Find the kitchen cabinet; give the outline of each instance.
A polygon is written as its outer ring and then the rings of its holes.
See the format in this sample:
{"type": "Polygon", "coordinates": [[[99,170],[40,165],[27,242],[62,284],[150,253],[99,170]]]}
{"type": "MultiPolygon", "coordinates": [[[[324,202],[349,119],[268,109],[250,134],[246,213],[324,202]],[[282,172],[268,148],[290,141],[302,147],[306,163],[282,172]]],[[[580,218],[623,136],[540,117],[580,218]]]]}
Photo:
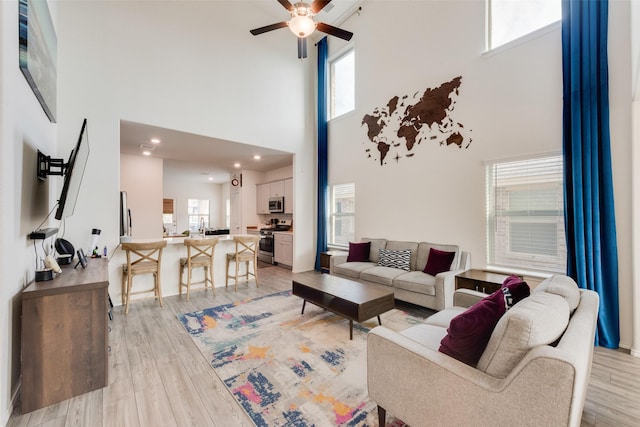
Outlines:
{"type": "Polygon", "coordinates": [[[284,181],[275,181],[270,183],[270,193],[271,197],[284,197],[285,188],[284,187],[284,181]]]}
{"type": "Polygon", "coordinates": [[[292,214],[293,212],[294,201],[293,198],[293,179],[286,179],[284,182],[284,213],[292,214]]]}
{"type": "Polygon", "coordinates": [[[257,214],[269,214],[269,199],[271,196],[271,184],[268,183],[264,184],[256,184],[256,210],[257,214]]]}
{"type": "Polygon", "coordinates": [[[293,179],[288,179],[286,180],[281,180],[270,182],[271,183],[256,184],[256,214],[269,214],[269,198],[274,197],[285,197],[285,213],[293,213],[293,179]]]}
{"type": "Polygon", "coordinates": [[[293,262],[293,233],[284,233],[274,232],[274,261],[279,264],[282,264],[288,266],[292,266],[293,262]]]}

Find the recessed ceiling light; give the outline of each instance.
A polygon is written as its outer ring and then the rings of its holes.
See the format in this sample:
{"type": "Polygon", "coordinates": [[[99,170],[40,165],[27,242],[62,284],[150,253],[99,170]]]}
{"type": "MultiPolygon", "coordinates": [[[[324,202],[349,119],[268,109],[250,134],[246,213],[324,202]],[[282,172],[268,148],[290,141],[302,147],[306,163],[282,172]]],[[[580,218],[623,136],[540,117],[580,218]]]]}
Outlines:
{"type": "Polygon", "coordinates": [[[234,163],[234,167],[236,168],[240,168],[241,166],[241,164],[239,163],[234,163]]]}
{"type": "Polygon", "coordinates": [[[209,177],[208,179],[209,181],[213,181],[213,177],[209,177]]]}
{"type": "Polygon", "coordinates": [[[140,148],[143,155],[148,156],[156,149],[156,146],[153,146],[142,144],[138,147],[140,148]]]}
{"type": "Polygon", "coordinates": [[[252,157],[256,160],[260,160],[261,158],[261,156],[259,155],[255,155],[252,157]]]}
{"type": "Polygon", "coordinates": [[[151,138],[150,142],[155,144],[159,144],[161,141],[160,139],[156,138],[151,138]]]}

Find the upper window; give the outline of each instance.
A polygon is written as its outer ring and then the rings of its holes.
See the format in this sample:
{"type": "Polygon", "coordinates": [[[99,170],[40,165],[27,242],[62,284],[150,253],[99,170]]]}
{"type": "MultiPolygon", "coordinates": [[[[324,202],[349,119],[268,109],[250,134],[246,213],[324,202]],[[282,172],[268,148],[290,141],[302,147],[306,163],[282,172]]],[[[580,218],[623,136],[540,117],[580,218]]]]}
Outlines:
{"type": "Polygon", "coordinates": [[[521,37],[540,29],[561,19],[561,0],[487,0],[489,17],[488,21],[488,48],[493,49],[521,37]]]}
{"type": "Polygon", "coordinates": [[[355,108],[355,57],[354,50],[352,49],[335,59],[330,61],[330,70],[329,119],[332,119],[354,110],[355,108]]]}
{"type": "Polygon", "coordinates": [[[566,248],[564,222],[562,156],[548,157],[488,164],[486,168],[486,181],[487,261],[489,265],[510,268],[562,273],[566,272],[566,248]]]}
{"type": "Polygon", "coordinates": [[[355,235],[355,183],[334,185],[330,187],[330,211],[328,231],[328,245],[348,247],[349,241],[354,241],[355,235]]]}

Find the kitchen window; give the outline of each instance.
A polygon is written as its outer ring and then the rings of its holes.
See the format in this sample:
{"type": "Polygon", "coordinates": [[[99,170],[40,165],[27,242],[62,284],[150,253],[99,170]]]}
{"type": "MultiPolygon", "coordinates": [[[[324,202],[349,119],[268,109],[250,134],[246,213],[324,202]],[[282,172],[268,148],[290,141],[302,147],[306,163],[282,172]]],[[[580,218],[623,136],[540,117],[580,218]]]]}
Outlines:
{"type": "Polygon", "coordinates": [[[188,216],[189,230],[192,232],[198,232],[199,229],[209,227],[209,200],[188,199],[188,216]]]}
{"type": "Polygon", "coordinates": [[[355,235],[355,183],[331,185],[330,189],[330,212],[328,230],[328,246],[347,247],[350,241],[354,241],[355,235]]]}
{"type": "Polygon", "coordinates": [[[520,269],[536,271],[564,273],[566,269],[566,248],[564,224],[564,215],[562,157],[559,155],[547,157],[490,163],[486,167],[486,215],[487,237],[487,263],[492,266],[510,269],[520,269]]]}

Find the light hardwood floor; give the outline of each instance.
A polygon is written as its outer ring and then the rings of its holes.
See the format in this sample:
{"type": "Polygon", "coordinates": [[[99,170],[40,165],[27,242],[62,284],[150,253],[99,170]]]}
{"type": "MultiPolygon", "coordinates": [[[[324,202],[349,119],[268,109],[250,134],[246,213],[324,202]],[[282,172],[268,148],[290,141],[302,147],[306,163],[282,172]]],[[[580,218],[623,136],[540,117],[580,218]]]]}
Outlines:
{"type": "MultiPolygon", "coordinates": [[[[165,307],[161,309],[154,301],[133,302],[126,317],[121,306],[114,309],[114,319],[110,324],[109,386],[24,415],[13,414],[7,426],[127,426],[213,426],[217,427],[254,426],[251,421],[226,389],[176,318],[179,314],[290,289],[291,285],[290,271],[277,267],[259,268],[260,287],[256,288],[255,283],[240,284],[237,293],[231,288],[217,288],[215,297],[210,291],[193,291],[190,303],[177,296],[164,298],[165,307]]],[[[640,359],[634,358],[623,351],[596,348],[591,379],[582,420],[582,426],[640,426],[640,359]]],[[[428,316],[432,311],[404,305],[400,307],[416,315],[428,316]]]]}

